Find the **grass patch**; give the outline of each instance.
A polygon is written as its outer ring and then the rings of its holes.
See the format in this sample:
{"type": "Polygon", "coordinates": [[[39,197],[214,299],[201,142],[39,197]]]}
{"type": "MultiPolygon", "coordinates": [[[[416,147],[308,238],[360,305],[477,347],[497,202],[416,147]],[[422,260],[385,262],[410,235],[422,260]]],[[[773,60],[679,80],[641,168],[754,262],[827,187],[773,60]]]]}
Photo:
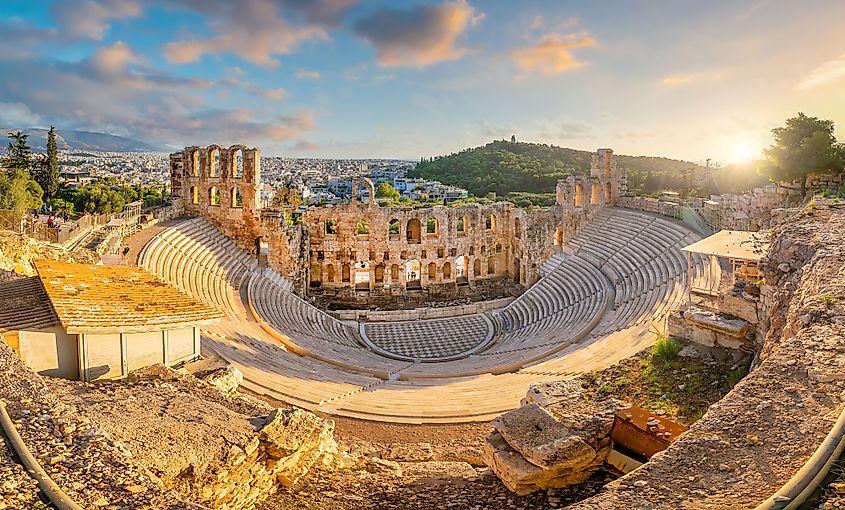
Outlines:
{"type": "Polygon", "coordinates": [[[681,350],[681,347],[679,343],[673,339],[661,335],[656,341],[652,349],[652,358],[655,360],[661,361],[666,364],[676,358],[681,350]]]}
{"type": "Polygon", "coordinates": [[[653,412],[662,410],[668,417],[687,424],[691,424],[702,417],[710,406],[730,391],[748,372],[751,359],[746,357],[741,363],[710,361],[678,355],[682,347],[676,340],[660,338],[651,351],[644,351],[613,366],[584,378],[584,386],[602,397],[615,397],[653,412]]]}
{"type": "Polygon", "coordinates": [[[830,293],[824,293],[819,296],[819,300],[824,306],[829,307],[836,301],[836,299],[834,295],[830,293]]]}

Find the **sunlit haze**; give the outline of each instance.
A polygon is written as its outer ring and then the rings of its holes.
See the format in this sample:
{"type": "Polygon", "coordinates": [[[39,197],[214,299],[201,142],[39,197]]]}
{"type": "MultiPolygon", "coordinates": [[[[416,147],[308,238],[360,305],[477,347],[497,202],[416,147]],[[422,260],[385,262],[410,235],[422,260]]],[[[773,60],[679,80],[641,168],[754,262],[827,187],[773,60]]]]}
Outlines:
{"type": "Polygon", "coordinates": [[[839,0],[659,1],[546,2],[540,1],[501,2],[468,0],[438,2],[329,0],[302,2],[284,0],[212,1],[66,0],[59,2],[10,0],[0,6],[0,128],[48,127],[95,131],[130,137],[168,149],[194,144],[241,142],[261,147],[267,155],[338,157],[393,157],[418,159],[516,135],[521,140],[592,150],[606,145],[623,154],[658,155],[696,161],[739,162],[758,157],[771,140],[771,129],[801,111],[837,122],[840,139],[845,118],[845,41],[842,37],[845,3],[839,0]]]}

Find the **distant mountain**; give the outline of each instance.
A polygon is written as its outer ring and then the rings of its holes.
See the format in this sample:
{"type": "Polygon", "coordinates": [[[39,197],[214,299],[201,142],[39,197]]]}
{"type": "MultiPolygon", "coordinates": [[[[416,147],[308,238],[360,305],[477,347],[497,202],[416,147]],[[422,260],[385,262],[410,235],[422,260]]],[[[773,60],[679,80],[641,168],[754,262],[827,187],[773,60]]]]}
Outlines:
{"type": "MultiPolygon", "coordinates": [[[[167,148],[157,147],[138,140],[109,134],[94,132],[70,130],[57,130],[56,140],[59,150],[85,151],[96,152],[166,152],[167,148]]],[[[39,128],[28,128],[22,130],[29,134],[29,143],[37,153],[46,151],[47,136],[48,130],[39,128]]],[[[2,128],[2,133],[5,134],[11,131],[17,131],[19,128],[2,128]]]]}
{"type": "MultiPolygon", "coordinates": [[[[502,197],[515,192],[540,193],[553,193],[557,180],[570,175],[589,175],[592,152],[548,145],[519,142],[515,143],[502,140],[492,142],[480,147],[465,149],[460,152],[421,161],[411,173],[412,176],[437,180],[446,184],[463,187],[476,196],[484,196],[491,191],[502,197]]],[[[705,169],[699,164],[660,157],[632,156],[617,155],[618,167],[628,173],[630,187],[648,192],[654,192],[669,188],[676,189],[685,187],[693,175],[699,176],[705,169]]]]}

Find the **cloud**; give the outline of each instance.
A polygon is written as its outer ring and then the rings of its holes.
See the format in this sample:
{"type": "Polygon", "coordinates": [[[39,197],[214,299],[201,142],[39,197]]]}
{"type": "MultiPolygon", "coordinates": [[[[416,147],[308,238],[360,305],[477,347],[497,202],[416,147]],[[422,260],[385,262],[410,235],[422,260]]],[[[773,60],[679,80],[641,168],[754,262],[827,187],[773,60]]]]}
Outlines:
{"type": "Polygon", "coordinates": [[[220,82],[225,86],[242,90],[251,95],[261,97],[268,100],[277,101],[283,99],[287,94],[287,90],[283,88],[267,88],[261,87],[253,83],[244,81],[234,76],[227,76],[220,82]]]}
{"type": "Polygon", "coordinates": [[[135,0],[62,0],[53,5],[53,15],[62,32],[72,36],[98,40],[102,40],[106,31],[109,27],[112,20],[133,18],[141,15],[143,11],[140,1],[135,0]]]}
{"type": "Polygon", "coordinates": [[[797,85],[798,89],[804,91],[809,90],[845,80],[845,55],[836,59],[826,62],[812,71],[808,76],[797,85]]]}
{"type": "Polygon", "coordinates": [[[234,54],[254,64],[269,68],[276,67],[279,63],[275,56],[292,53],[303,42],[311,40],[329,40],[327,29],[335,25],[356,2],[356,0],[245,0],[234,2],[227,0],[175,0],[175,4],[188,8],[208,18],[208,26],[213,35],[209,37],[198,35],[164,44],[163,52],[169,62],[179,64],[196,62],[206,55],[234,54]]]}
{"type": "Polygon", "coordinates": [[[22,128],[34,126],[38,126],[41,120],[40,116],[30,110],[28,106],[20,102],[9,103],[7,102],[0,102],[0,125],[5,126],[22,128]]]}
{"type": "Polygon", "coordinates": [[[563,140],[592,137],[591,127],[587,124],[575,122],[563,122],[555,125],[543,127],[540,133],[541,138],[556,140],[563,140]]]}
{"type": "Polygon", "coordinates": [[[510,139],[510,137],[518,131],[516,127],[508,123],[495,124],[491,124],[484,120],[480,120],[472,123],[469,128],[470,132],[477,132],[483,137],[491,139],[510,139]]]}
{"type": "Polygon", "coordinates": [[[512,51],[511,56],[514,63],[524,71],[537,72],[544,74],[558,74],[582,67],[588,63],[578,61],[573,53],[575,49],[597,46],[595,39],[585,35],[571,34],[553,34],[546,36],[536,45],[512,51]]]}
{"type": "Polygon", "coordinates": [[[710,71],[703,71],[668,75],[661,79],[660,84],[666,87],[677,87],[689,85],[697,83],[718,81],[725,77],[725,71],[719,70],[712,70],[710,71]]]}
{"type": "Polygon", "coordinates": [[[321,73],[319,71],[315,71],[302,69],[297,69],[295,73],[295,77],[302,79],[318,79],[321,77],[321,73]]]}
{"type": "Polygon", "coordinates": [[[320,149],[318,145],[310,141],[306,140],[298,140],[291,146],[290,151],[296,152],[303,153],[301,152],[310,153],[314,152],[320,149]]]}
{"type": "Polygon", "coordinates": [[[459,59],[467,52],[466,48],[460,47],[460,41],[467,29],[478,24],[484,16],[464,0],[438,4],[424,4],[415,6],[409,9],[385,8],[377,9],[355,22],[354,27],[355,33],[375,48],[378,64],[385,67],[397,67],[402,66],[423,67],[439,62],[459,59]]]}
{"type": "Polygon", "coordinates": [[[89,57],[75,62],[48,60],[0,60],[0,74],[8,78],[0,81],[0,97],[13,106],[4,108],[16,123],[31,125],[35,122],[55,125],[60,129],[79,129],[119,134],[153,142],[175,146],[193,143],[251,143],[300,140],[305,133],[315,128],[314,116],[309,110],[280,114],[263,109],[208,107],[200,91],[238,87],[255,94],[276,98],[285,95],[276,89],[253,88],[249,83],[180,78],[150,66],[128,45],[116,43],[100,48],[89,57]]]}

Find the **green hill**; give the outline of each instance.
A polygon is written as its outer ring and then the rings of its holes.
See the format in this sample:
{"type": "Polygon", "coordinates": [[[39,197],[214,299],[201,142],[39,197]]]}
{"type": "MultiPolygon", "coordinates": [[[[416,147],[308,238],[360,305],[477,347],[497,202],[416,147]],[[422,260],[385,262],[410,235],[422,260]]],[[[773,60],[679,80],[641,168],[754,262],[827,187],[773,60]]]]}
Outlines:
{"type": "MultiPolygon", "coordinates": [[[[421,161],[410,176],[436,180],[447,184],[465,188],[473,195],[482,197],[493,191],[499,196],[554,193],[557,180],[570,175],[588,175],[592,152],[547,145],[520,142],[514,143],[502,140],[492,142],[480,147],[466,149],[460,152],[421,161]]],[[[716,170],[709,175],[704,166],[695,163],[661,157],[617,155],[617,166],[627,173],[629,189],[641,193],[656,193],[668,189],[683,192],[695,192],[700,195],[708,195],[712,192],[739,191],[760,185],[766,181],[745,168],[740,176],[730,172],[716,170]]]]}

